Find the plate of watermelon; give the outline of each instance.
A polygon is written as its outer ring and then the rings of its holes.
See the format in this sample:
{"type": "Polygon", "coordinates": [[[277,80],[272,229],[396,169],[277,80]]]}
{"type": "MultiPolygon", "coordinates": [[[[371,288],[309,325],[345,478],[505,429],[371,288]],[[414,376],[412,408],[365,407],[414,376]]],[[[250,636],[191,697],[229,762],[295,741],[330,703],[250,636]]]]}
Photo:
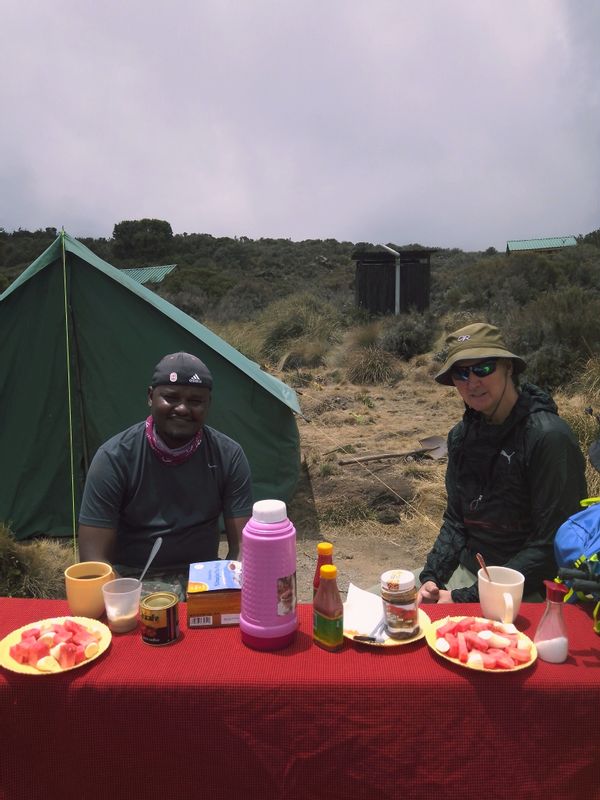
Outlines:
{"type": "Polygon", "coordinates": [[[68,616],[47,619],[25,625],[7,635],[0,643],[0,665],[13,672],[32,675],[45,675],[68,671],[90,663],[108,649],[112,636],[108,627],[94,619],[68,616]]]}
{"type": "Polygon", "coordinates": [[[498,673],[511,672],[531,667],[537,657],[537,651],[534,643],[511,623],[502,623],[479,617],[457,617],[444,618],[431,624],[426,632],[426,641],[430,648],[443,658],[460,666],[481,671],[498,673]]]}

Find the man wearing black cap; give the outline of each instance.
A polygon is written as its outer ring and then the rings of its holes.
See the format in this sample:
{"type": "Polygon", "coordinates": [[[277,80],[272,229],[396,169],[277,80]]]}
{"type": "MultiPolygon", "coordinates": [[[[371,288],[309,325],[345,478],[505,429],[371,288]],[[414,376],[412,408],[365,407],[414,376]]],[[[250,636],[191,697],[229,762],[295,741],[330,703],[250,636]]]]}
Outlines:
{"type": "Polygon", "coordinates": [[[100,560],[112,563],[120,574],[139,574],[156,539],[162,537],[163,543],[153,563],[154,573],[186,576],[189,563],[218,559],[219,519],[222,514],[229,548],[227,558],[238,558],[241,531],[252,511],[251,475],[247,460],[240,445],[222,433],[204,424],[211,400],[212,376],[205,364],[194,355],[182,352],[165,356],[156,366],[148,393],[150,416],[107,441],[94,455],[86,480],[79,519],[79,550],[81,560],[100,560]]]}

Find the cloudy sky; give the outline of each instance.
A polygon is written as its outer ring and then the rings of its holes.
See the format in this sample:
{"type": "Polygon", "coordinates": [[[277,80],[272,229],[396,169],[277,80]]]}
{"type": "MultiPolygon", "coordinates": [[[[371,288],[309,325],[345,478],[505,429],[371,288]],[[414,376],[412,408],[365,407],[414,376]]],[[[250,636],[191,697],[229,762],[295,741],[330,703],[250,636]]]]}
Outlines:
{"type": "Polygon", "coordinates": [[[507,239],[587,233],[600,227],[600,4],[594,0],[168,0],[1,0],[0,51],[2,125],[0,129],[0,226],[7,230],[61,227],[74,236],[111,236],[116,221],[148,217],[169,220],[175,233],[192,232],[226,236],[320,238],[477,249],[504,248],[507,239]]]}

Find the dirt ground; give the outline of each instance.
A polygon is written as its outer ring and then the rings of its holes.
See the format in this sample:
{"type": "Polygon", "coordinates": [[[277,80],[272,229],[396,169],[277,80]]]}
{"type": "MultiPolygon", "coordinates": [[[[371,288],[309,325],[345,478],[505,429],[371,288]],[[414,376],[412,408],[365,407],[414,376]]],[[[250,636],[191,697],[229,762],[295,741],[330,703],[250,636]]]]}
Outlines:
{"type": "MultiPolygon", "coordinates": [[[[419,568],[438,531],[445,503],[444,476],[446,459],[435,460],[424,451],[422,440],[435,435],[445,441],[448,430],[462,415],[462,405],[454,391],[435,383],[432,378],[439,366],[424,358],[419,363],[405,366],[403,377],[389,386],[360,386],[339,380],[337,372],[324,370],[302,371],[303,384],[296,388],[305,418],[298,421],[302,456],[302,474],[298,490],[288,509],[297,529],[297,569],[299,602],[311,602],[312,582],[316,561],[316,544],[324,539],[334,544],[334,559],[339,571],[339,587],[345,595],[349,582],[366,589],[378,583],[379,576],[386,568],[419,568]],[[378,455],[379,460],[360,460],[378,455]]],[[[290,382],[289,373],[280,377],[290,382]]]]}

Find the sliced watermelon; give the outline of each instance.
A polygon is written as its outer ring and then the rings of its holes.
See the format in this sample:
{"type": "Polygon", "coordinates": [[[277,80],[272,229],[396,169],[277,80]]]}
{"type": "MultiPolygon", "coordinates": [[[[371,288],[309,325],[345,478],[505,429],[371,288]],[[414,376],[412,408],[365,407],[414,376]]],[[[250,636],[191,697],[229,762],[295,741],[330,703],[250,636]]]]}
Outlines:
{"type": "Polygon", "coordinates": [[[66,642],[60,645],[58,661],[62,669],[74,666],[76,662],[77,647],[74,643],[66,642]]]}
{"type": "Polygon", "coordinates": [[[469,653],[466,641],[464,632],[458,630],[457,634],[458,644],[458,658],[461,663],[467,663],[468,659],[468,653],[469,653]]]}
{"type": "Polygon", "coordinates": [[[457,622],[456,628],[456,632],[463,632],[470,629],[474,618],[465,617],[457,622]]]}
{"type": "Polygon", "coordinates": [[[40,659],[50,654],[50,647],[47,642],[37,640],[29,647],[28,656],[28,664],[35,666],[40,659]]]}
{"type": "Polygon", "coordinates": [[[444,637],[450,646],[447,655],[451,658],[458,658],[458,654],[459,650],[458,645],[458,640],[456,636],[452,633],[446,633],[444,637]]]}
{"type": "Polygon", "coordinates": [[[478,636],[478,634],[472,631],[466,631],[464,634],[466,642],[470,649],[474,649],[485,652],[489,649],[489,643],[485,640],[478,636]]]}
{"type": "Polygon", "coordinates": [[[528,663],[530,660],[530,653],[527,651],[518,649],[515,647],[508,647],[506,650],[506,654],[516,663],[528,663]]]}
{"type": "Polygon", "coordinates": [[[450,620],[443,625],[438,628],[437,633],[438,638],[444,638],[448,632],[452,634],[455,632],[458,622],[450,620]]]}

